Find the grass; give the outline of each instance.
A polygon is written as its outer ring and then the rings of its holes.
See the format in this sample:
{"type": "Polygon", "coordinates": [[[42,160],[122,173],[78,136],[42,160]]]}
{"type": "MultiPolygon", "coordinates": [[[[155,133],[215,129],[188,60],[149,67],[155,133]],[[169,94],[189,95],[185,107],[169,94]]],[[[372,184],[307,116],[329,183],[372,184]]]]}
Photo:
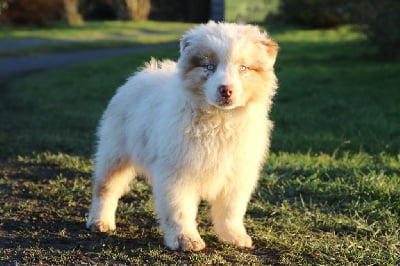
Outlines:
{"type": "Polygon", "coordinates": [[[364,45],[363,37],[354,33],[347,27],[329,31],[308,31],[282,27],[272,28],[272,35],[280,44],[281,48],[276,68],[280,86],[272,113],[275,123],[271,152],[266,161],[259,184],[250,203],[246,217],[247,228],[254,241],[255,249],[240,249],[220,243],[213,232],[205,203],[201,207],[198,219],[200,231],[208,246],[205,251],[197,253],[171,252],[164,248],[152,205],[150,187],[141,179],[134,180],[131,191],[120,201],[117,217],[118,230],[110,234],[94,234],[85,230],[84,225],[90,200],[90,183],[95,129],[100,115],[114,91],[135,69],[151,56],[177,58],[177,48],[170,48],[34,73],[2,85],[0,92],[0,264],[100,264],[213,265],[248,264],[255,265],[396,265],[400,257],[400,126],[398,122],[400,95],[398,88],[400,66],[398,62],[383,62],[374,60],[368,47],[364,45]]]}
{"type": "Polygon", "coordinates": [[[59,52],[98,48],[109,47],[119,47],[177,41],[183,32],[191,27],[194,24],[175,22],[157,22],[153,21],[139,22],[113,21],[88,21],[82,26],[69,26],[62,23],[56,23],[50,28],[40,28],[24,27],[12,28],[0,27],[0,39],[13,40],[17,40],[42,39],[41,45],[35,45],[31,44],[20,47],[15,47],[4,50],[0,50],[0,56],[11,56],[34,55],[53,52],[59,52]]]}

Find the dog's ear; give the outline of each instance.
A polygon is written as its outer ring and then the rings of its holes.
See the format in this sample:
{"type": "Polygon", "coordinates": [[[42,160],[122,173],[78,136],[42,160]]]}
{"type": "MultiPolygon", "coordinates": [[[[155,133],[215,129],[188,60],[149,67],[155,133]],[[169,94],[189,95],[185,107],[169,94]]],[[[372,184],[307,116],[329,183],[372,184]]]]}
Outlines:
{"type": "Polygon", "coordinates": [[[274,41],[272,40],[264,34],[263,38],[261,40],[261,44],[265,46],[269,57],[271,60],[273,66],[275,62],[279,48],[278,44],[274,41]]]}
{"type": "Polygon", "coordinates": [[[184,35],[180,41],[180,52],[182,55],[184,51],[189,45],[190,47],[191,43],[190,36],[188,35],[184,35]]]}
{"type": "Polygon", "coordinates": [[[183,39],[180,41],[180,53],[182,54],[185,49],[189,46],[190,46],[190,41],[185,38],[181,38],[183,39]]]}

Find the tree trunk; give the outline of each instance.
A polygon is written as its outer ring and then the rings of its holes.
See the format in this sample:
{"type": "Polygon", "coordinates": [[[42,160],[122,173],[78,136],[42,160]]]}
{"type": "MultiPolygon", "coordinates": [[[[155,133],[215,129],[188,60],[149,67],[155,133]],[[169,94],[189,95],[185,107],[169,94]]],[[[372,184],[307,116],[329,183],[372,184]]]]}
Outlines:
{"type": "Polygon", "coordinates": [[[79,0],[64,0],[64,7],[65,17],[69,25],[83,25],[84,23],[83,19],[79,12],[79,0]]]}
{"type": "Polygon", "coordinates": [[[134,20],[147,20],[150,12],[151,6],[151,1],[149,0],[125,0],[128,15],[129,19],[134,20]]]}

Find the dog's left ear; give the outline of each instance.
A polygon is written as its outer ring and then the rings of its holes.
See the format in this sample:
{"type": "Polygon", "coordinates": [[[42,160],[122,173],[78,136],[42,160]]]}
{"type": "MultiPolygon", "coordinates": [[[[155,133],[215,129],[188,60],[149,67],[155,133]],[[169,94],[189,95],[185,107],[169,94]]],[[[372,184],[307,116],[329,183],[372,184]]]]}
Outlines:
{"type": "Polygon", "coordinates": [[[265,46],[269,57],[271,60],[273,66],[275,62],[279,48],[278,44],[274,41],[269,38],[268,38],[265,34],[261,40],[261,44],[265,46]]]}

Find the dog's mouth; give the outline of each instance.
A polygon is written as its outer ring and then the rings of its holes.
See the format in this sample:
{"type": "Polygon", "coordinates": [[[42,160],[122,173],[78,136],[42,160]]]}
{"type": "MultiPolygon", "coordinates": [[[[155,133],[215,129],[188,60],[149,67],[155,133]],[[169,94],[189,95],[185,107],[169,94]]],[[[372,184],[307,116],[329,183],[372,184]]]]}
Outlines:
{"type": "Polygon", "coordinates": [[[230,99],[222,98],[217,101],[218,105],[223,106],[223,107],[232,105],[232,100],[230,99]]]}
{"type": "Polygon", "coordinates": [[[222,97],[218,99],[214,105],[219,108],[224,109],[231,109],[235,107],[232,100],[233,99],[227,98],[222,97]]]}

